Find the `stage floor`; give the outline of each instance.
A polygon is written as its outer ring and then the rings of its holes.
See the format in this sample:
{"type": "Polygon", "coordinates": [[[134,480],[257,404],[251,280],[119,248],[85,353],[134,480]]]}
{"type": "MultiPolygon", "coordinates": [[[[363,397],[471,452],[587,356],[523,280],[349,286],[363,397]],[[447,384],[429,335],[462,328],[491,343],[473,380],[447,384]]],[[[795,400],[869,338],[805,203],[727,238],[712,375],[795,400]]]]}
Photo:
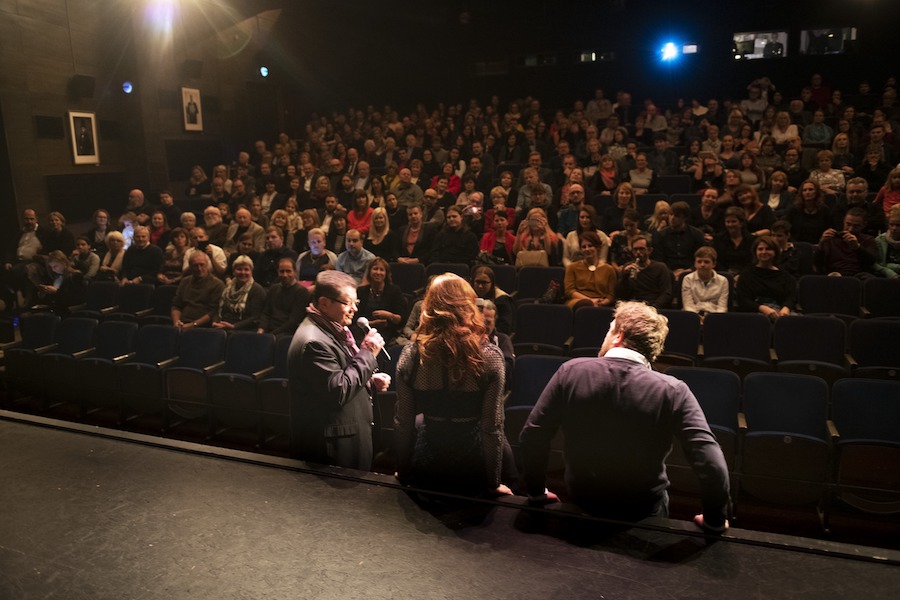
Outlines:
{"type": "Polygon", "coordinates": [[[311,470],[303,463],[181,443],[179,448],[162,447],[172,441],[133,435],[130,441],[0,418],[0,599],[44,598],[105,600],[399,598],[630,598],[792,598],[897,598],[900,582],[899,552],[734,530],[714,544],[689,534],[694,526],[680,521],[650,521],[647,527],[614,528],[569,516],[480,503],[460,503],[397,489],[390,478],[331,469],[311,470]]]}

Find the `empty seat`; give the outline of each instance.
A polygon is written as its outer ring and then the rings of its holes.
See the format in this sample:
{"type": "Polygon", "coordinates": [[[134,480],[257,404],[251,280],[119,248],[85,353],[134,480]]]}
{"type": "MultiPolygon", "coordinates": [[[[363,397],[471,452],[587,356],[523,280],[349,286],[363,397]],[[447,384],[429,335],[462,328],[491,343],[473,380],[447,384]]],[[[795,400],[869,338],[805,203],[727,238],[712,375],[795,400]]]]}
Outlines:
{"type": "Polygon", "coordinates": [[[610,307],[586,307],[575,311],[573,319],[573,335],[571,353],[573,357],[597,356],[601,345],[608,331],[614,316],[614,309],[610,307]]]}
{"type": "Polygon", "coordinates": [[[79,374],[77,381],[73,382],[78,388],[82,402],[82,412],[86,414],[101,409],[114,409],[116,422],[121,418],[121,408],[117,392],[116,366],[131,357],[134,351],[138,329],[138,323],[119,321],[104,321],[98,325],[95,347],[89,355],[79,360],[77,366],[79,374]]]}
{"type": "Polygon", "coordinates": [[[517,358],[512,380],[512,389],[506,403],[505,412],[505,430],[507,439],[512,446],[518,448],[519,435],[527,419],[547,384],[562,364],[567,360],[563,357],[527,355],[517,358]]]}
{"type": "Polygon", "coordinates": [[[663,309],[659,313],[667,317],[669,330],[662,354],[657,358],[656,362],[678,366],[693,366],[696,362],[700,340],[700,318],[698,314],[688,311],[669,309],[663,309]]]}
{"type": "Polygon", "coordinates": [[[746,428],[743,438],[740,474],[740,490],[761,500],[776,504],[794,505],[817,504],[823,517],[827,518],[825,502],[827,485],[829,478],[832,436],[827,419],[828,391],[826,383],[820,378],[802,375],[774,373],[751,373],[744,380],[743,412],[746,428]]]}
{"type": "Polygon", "coordinates": [[[900,514],[900,382],[859,379],[842,379],[833,386],[833,421],[839,435],[835,485],[835,494],[837,499],[857,509],[874,514],[900,514]]]}
{"type": "Polygon", "coordinates": [[[117,320],[124,320],[136,322],[142,318],[150,315],[153,311],[152,301],[155,290],[155,286],[151,284],[129,284],[121,287],[118,293],[117,300],[117,306],[115,311],[106,315],[106,319],[117,320]]]}
{"type": "Polygon", "coordinates": [[[222,433],[218,425],[230,428],[253,428],[260,435],[260,415],[256,392],[257,382],[274,369],[275,336],[268,334],[259,334],[254,332],[238,331],[230,334],[227,339],[224,363],[218,370],[208,372],[207,379],[208,401],[211,408],[211,434],[216,435],[222,433]]]}
{"type": "MultiPolygon", "coordinates": [[[[715,435],[724,455],[729,471],[733,472],[737,464],[740,402],[741,396],[741,381],[737,374],[726,370],[691,367],[672,367],[665,373],[685,382],[700,404],[710,428],[715,435]]],[[[700,493],[699,484],[679,444],[673,442],[673,449],[666,462],[669,466],[668,475],[673,488],[690,492],[696,494],[700,493]]]]}
{"type": "MultiPolygon", "coordinates": [[[[208,416],[206,373],[221,366],[224,357],[226,338],[225,330],[206,328],[191,328],[183,331],[180,338],[178,359],[164,373],[164,388],[168,409],[164,414],[163,425],[164,430],[169,428],[170,411],[185,419],[195,419],[202,416],[208,416]]],[[[171,426],[177,426],[181,421],[177,421],[171,426]]]]}
{"type": "Polygon", "coordinates": [[[97,319],[78,317],[71,317],[60,322],[53,350],[37,356],[38,371],[37,375],[44,384],[43,397],[43,408],[47,410],[52,404],[75,400],[74,392],[77,388],[70,383],[76,380],[78,373],[75,363],[76,359],[93,348],[95,334],[98,324],[97,319]]]}
{"type": "Polygon", "coordinates": [[[425,273],[425,266],[419,263],[395,263],[390,263],[392,281],[401,288],[405,294],[413,294],[424,286],[426,278],[425,273]]]}
{"type": "Polygon", "coordinates": [[[835,317],[824,316],[789,315],[777,319],[773,326],[773,348],[776,354],[777,362],[776,369],[780,372],[813,375],[821,377],[831,383],[849,375],[848,365],[845,352],[847,333],[845,322],[835,317]]]}
{"type": "Polygon", "coordinates": [[[512,339],[516,354],[535,354],[566,355],[570,346],[573,318],[572,311],[568,306],[551,304],[524,304],[517,307],[516,317],[517,329],[512,339]]]}
{"type": "Polygon", "coordinates": [[[9,391],[13,394],[32,394],[39,393],[43,387],[37,355],[51,351],[53,347],[60,322],[60,317],[50,313],[29,313],[21,316],[20,323],[21,341],[3,344],[0,348],[3,352],[4,368],[4,375],[9,391]]]}
{"type": "Polygon", "coordinates": [[[116,380],[121,409],[120,421],[125,422],[144,415],[162,415],[164,406],[163,370],[177,359],[179,331],[175,326],[149,324],[138,330],[134,356],[116,365],[116,380]]]}
{"type": "Polygon", "coordinates": [[[76,316],[94,318],[98,319],[107,314],[114,312],[116,308],[119,289],[118,283],[114,281],[98,280],[92,280],[88,286],[84,305],[72,307],[72,315],[76,316]]]}
{"type": "Polygon", "coordinates": [[[172,302],[177,291],[177,285],[160,285],[155,288],[152,300],[152,311],[142,319],[142,323],[149,324],[169,325],[172,324],[171,315],[172,302]]]}
{"type": "Polygon", "coordinates": [[[852,371],[855,377],[886,379],[900,379],[900,331],[900,320],[871,319],[873,320],[857,320],[851,323],[849,348],[852,371]]]}
{"type": "Polygon", "coordinates": [[[900,317],[900,279],[872,278],[865,280],[863,288],[864,306],[872,317],[900,317]]]}
{"type": "Polygon", "coordinates": [[[547,290],[551,281],[555,281],[562,290],[565,274],[565,270],[561,267],[539,267],[529,266],[518,269],[517,284],[517,288],[515,298],[516,303],[524,303],[529,302],[541,297],[547,290]]]}
{"type": "Polygon", "coordinates": [[[703,357],[702,366],[732,370],[742,377],[748,373],[756,371],[767,371],[771,369],[770,352],[771,324],[768,318],[760,314],[748,313],[711,313],[706,316],[702,327],[703,357]]]}
{"type": "Polygon", "coordinates": [[[831,277],[824,275],[805,275],[798,281],[798,302],[804,314],[829,314],[838,316],[849,321],[860,316],[862,289],[861,280],[854,277],[831,277]]]}
{"type": "Polygon", "coordinates": [[[462,263],[431,263],[426,268],[425,274],[426,280],[432,276],[439,275],[445,273],[453,273],[467,280],[469,276],[469,265],[462,263]]]}

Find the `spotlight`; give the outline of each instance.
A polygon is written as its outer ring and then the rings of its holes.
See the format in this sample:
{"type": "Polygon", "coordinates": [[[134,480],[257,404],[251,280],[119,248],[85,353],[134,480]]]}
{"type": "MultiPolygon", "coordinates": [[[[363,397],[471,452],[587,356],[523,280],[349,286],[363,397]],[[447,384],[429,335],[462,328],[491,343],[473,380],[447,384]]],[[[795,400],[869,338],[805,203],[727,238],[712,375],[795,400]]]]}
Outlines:
{"type": "Polygon", "coordinates": [[[122,83],[122,89],[125,94],[130,94],[132,93],[134,88],[132,82],[128,81],[126,81],[122,83]]]}
{"type": "Polygon", "coordinates": [[[662,46],[661,53],[663,61],[672,61],[678,58],[679,54],[679,50],[677,46],[672,42],[668,42],[662,46]]]}
{"type": "Polygon", "coordinates": [[[267,66],[260,66],[259,70],[260,76],[264,78],[268,77],[269,73],[269,70],[267,66]]]}

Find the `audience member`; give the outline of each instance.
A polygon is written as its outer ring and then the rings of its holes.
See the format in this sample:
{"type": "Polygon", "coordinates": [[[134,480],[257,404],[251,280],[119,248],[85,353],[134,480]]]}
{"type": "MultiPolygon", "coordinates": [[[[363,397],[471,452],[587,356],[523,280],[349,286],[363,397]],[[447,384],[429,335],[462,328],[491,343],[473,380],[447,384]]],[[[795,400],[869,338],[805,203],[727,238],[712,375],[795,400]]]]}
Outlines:
{"type": "Polygon", "coordinates": [[[581,307],[594,306],[610,306],[614,304],[617,281],[617,274],[615,269],[604,262],[600,262],[599,250],[604,244],[595,231],[586,231],[579,234],[580,241],[581,259],[570,263],[566,268],[564,282],[564,288],[566,299],[566,304],[576,310],[581,307]]]}
{"type": "Polygon", "coordinates": [[[368,319],[370,326],[378,329],[385,341],[386,345],[392,345],[402,326],[405,309],[405,301],[402,290],[392,282],[389,263],[381,257],[375,257],[368,264],[364,279],[365,283],[357,288],[358,300],[358,315],[368,319]]]}
{"type": "Polygon", "coordinates": [[[239,256],[232,265],[232,279],[225,285],[217,307],[217,311],[211,326],[218,329],[231,330],[251,330],[255,331],[258,327],[266,296],[266,291],[260,284],[254,281],[253,275],[254,263],[248,256],[239,256]]]}
{"type": "Polygon", "coordinates": [[[447,208],[444,225],[435,237],[431,255],[431,262],[472,264],[479,252],[479,241],[475,234],[469,230],[463,220],[462,209],[458,206],[447,208]]]}
{"type": "Polygon", "coordinates": [[[309,249],[299,255],[296,264],[298,279],[304,286],[311,287],[319,273],[323,270],[335,268],[338,256],[326,248],[326,236],[323,230],[319,228],[314,228],[308,231],[308,240],[309,249]]]}
{"type": "Polygon", "coordinates": [[[471,273],[471,284],[478,298],[492,303],[496,312],[494,323],[498,331],[507,334],[513,334],[514,308],[512,298],[507,292],[496,285],[495,272],[490,266],[484,265],[475,266],[471,273]]]}
{"type": "Polygon", "coordinates": [[[196,252],[191,255],[189,259],[190,274],[186,276],[180,281],[172,303],[171,316],[173,325],[181,330],[188,328],[203,327],[211,324],[218,311],[224,285],[221,280],[212,274],[210,257],[204,252],[196,252]]]}
{"type": "Polygon", "coordinates": [[[309,302],[309,291],[297,281],[297,275],[294,261],[288,258],[283,258],[278,263],[278,280],[268,290],[259,320],[258,333],[269,333],[276,336],[283,335],[292,335],[306,314],[306,308],[309,302]]]}
{"type": "Polygon", "coordinates": [[[623,266],[621,275],[615,296],[620,299],[641,301],[658,308],[668,308],[671,304],[673,296],[673,278],[672,273],[664,263],[650,259],[653,251],[652,236],[643,233],[633,241],[631,250],[636,260],[623,266]]]}
{"type": "Polygon", "coordinates": [[[796,280],[787,273],[776,266],[780,251],[777,242],[770,236],[763,236],[753,241],[752,249],[754,260],[753,265],[741,272],[736,285],[736,295],[738,309],[745,312],[757,312],[774,320],[789,314],[793,311],[796,298],[796,280]]]}
{"type": "Polygon", "coordinates": [[[664,263],[673,273],[677,280],[681,275],[689,271],[694,263],[695,251],[707,243],[701,230],[689,225],[690,213],[690,206],[685,202],[680,201],[672,204],[670,222],[669,226],[655,233],[653,245],[656,253],[656,258],[664,263]]]}
{"type": "Polygon", "coordinates": [[[335,263],[335,268],[339,271],[351,275],[358,284],[362,283],[369,264],[375,258],[374,254],[363,248],[362,236],[359,231],[352,229],[346,233],[346,250],[339,255],[335,263]]]}
{"type": "Polygon", "coordinates": [[[143,226],[139,226],[134,229],[133,243],[124,254],[119,279],[122,285],[146,283],[155,285],[159,271],[163,261],[163,251],[150,243],[150,232],[148,228],[143,226]]]}
{"type": "Polygon", "coordinates": [[[697,313],[703,321],[706,314],[727,312],[729,304],[729,283],[727,279],[715,271],[717,256],[715,249],[709,246],[704,246],[697,249],[694,254],[694,270],[686,274],[681,281],[681,301],[683,310],[697,313]]]}
{"type": "Polygon", "coordinates": [[[85,301],[87,290],[87,285],[82,273],[72,268],[69,258],[60,250],[53,250],[47,255],[46,267],[43,271],[41,281],[36,287],[36,303],[49,306],[51,311],[63,317],[69,316],[71,307],[81,304],[85,301]]]}
{"type": "Polygon", "coordinates": [[[872,269],[878,254],[875,238],[864,233],[867,215],[864,208],[855,207],[849,209],[843,217],[842,229],[829,228],[824,231],[817,246],[815,256],[819,272],[825,274],[836,274],[863,278],[873,276],[872,269]]]}
{"type": "Polygon", "coordinates": [[[799,241],[817,244],[823,232],[831,226],[831,215],[826,205],[824,197],[818,185],[810,180],[802,182],[794,204],[788,211],[784,218],[792,224],[792,236],[794,241],[799,241]]]}
{"type": "Polygon", "coordinates": [[[886,232],[879,235],[876,239],[876,246],[878,254],[874,268],[876,273],[883,277],[894,279],[900,278],[900,205],[895,205],[888,216],[888,227],[886,232]]]}

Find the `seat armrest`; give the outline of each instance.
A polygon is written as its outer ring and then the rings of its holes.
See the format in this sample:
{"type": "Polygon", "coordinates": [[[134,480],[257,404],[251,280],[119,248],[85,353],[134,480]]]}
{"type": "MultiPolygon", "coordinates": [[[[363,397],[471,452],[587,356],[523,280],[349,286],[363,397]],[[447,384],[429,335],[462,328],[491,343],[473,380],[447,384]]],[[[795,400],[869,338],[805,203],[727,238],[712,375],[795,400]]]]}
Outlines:
{"type": "Polygon", "coordinates": [[[120,364],[136,356],[136,352],[129,352],[129,353],[115,357],[111,360],[115,364],[120,364]]]}
{"type": "Polygon", "coordinates": [[[170,358],[157,363],[157,368],[164,369],[173,365],[181,358],[177,355],[170,358]]]}
{"type": "Polygon", "coordinates": [[[0,343],[0,352],[4,352],[9,349],[15,348],[21,346],[21,341],[12,341],[10,342],[0,343]]]}
{"type": "Polygon", "coordinates": [[[45,354],[53,351],[59,348],[59,343],[53,343],[46,346],[43,346],[35,349],[34,352],[36,354],[45,354]]]}
{"type": "Polygon", "coordinates": [[[563,346],[565,354],[568,355],[571,353],[572,346],[574,341],[574,336],[569,336],[564,343],[563,346]]]}
{"type": "Polygon", "coordinates": [[[225,363],[224,360],[207,366],[202,368],[203,374],[208,375],[214,373],[224,367],[225,363]]]}
{"type": "Polygon", "coordinates": [[[99,309],[99,313],[102,315],[107,315],[116,312],[119,308],[118,304],[117,305],[107,307],[99,309]]]}
{"type": "Polygon", "coordinates": [[[251,374],[252,378],[257,381],[264,378],[275,370],[275,366],[269,366],[251,374]]]}
{"type": "Polygon", "coordinates": [[[847,353],[846,355],[845,353],[845,360],[851,370],[857,367],[858,363],[855,359],[851,354],[847,353]]]}
{"type": "Polygon", "coordinates": [[[79,351],[73,354],[73,359],[80,360],[86,358],[92,355],[96,350],[95,346],[84,350],[79,351]]]}
{"type": "Polygon", "coordinates": [[[152,308],[148,308],[141,310],[137,311],[134,313],[136,317],[141,318],[148,316],[152,314],[154,309],[152,308]]]}
{"type": "Polygon", "coordinates": [[[748,428],[745,415],[743,412],[739,412],[737,416],[738,420],[738,430],[742,432],[746,432],[748,428]]]}
{"type": "Polygon", "coordinates": [[[830,419],[826,421],[827,432],[832,443],[836,442],[840,439],[840,435],[838,431],[834,422],[830,419]]]}
{"type": "Polygon", "coordinates": [[[772,363],[778,362],[779,359],[776,351],[774,348],[770,348],[769,351],[769,358],[772,363]]]}

